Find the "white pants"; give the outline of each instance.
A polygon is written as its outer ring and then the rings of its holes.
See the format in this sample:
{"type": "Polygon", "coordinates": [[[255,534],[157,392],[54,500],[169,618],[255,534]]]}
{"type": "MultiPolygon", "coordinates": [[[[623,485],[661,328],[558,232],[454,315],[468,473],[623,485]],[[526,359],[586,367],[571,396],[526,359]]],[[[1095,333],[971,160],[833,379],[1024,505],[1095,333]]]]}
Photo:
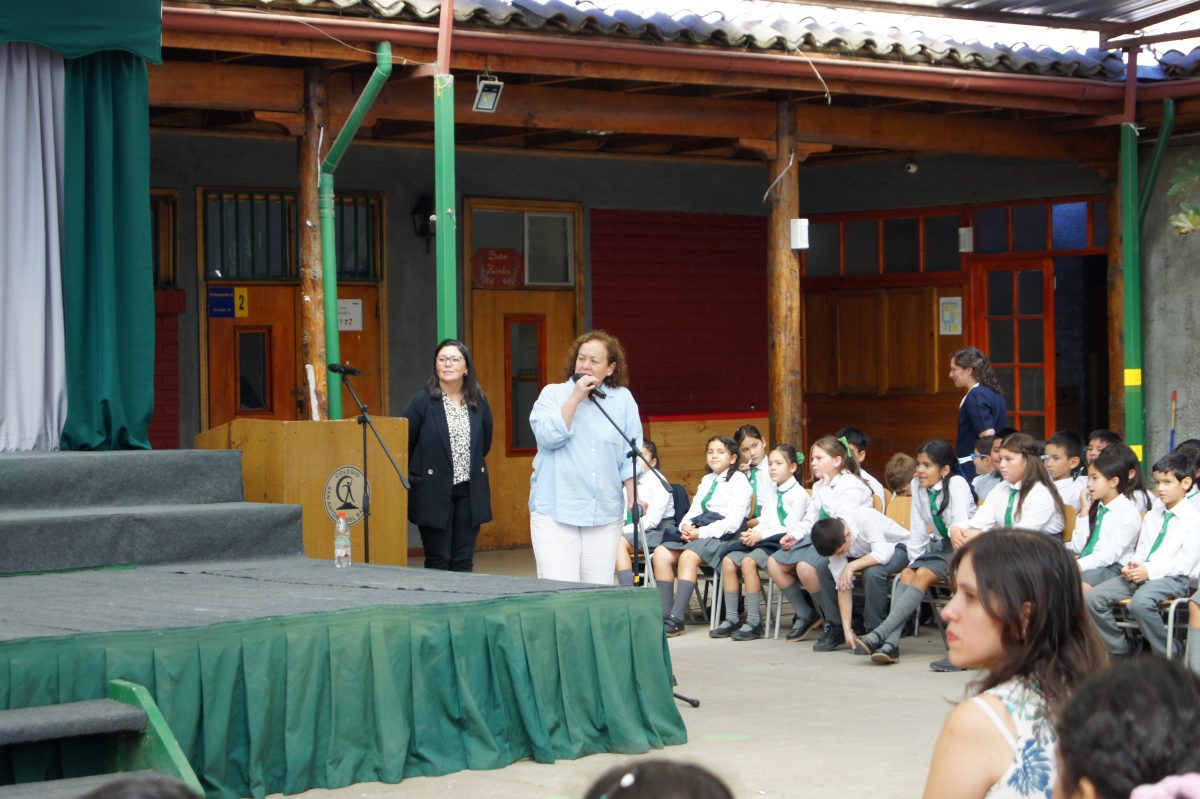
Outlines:
{"type": "Polygon", "coordinates": [[[544,513],[531,512],[531,537],[536,561],[538,578],[543,579],[611,585],[613,581],[618,541],[622,533],[623,518],[604,525],[584,527],[559,523],[544,513]]]}

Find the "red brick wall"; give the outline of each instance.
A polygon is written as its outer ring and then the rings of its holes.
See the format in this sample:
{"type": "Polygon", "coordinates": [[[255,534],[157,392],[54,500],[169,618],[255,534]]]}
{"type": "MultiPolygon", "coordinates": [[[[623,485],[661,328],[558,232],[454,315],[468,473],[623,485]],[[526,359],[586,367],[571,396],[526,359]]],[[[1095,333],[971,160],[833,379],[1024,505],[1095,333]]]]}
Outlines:
{"type": "Polygon", "coordinates": [[[180,443],[179,430],[179,315],[184,311],[186,302],[183,291],[175,289],[155,289],[156,316],[155,375],[154,379],[155,405],[149,428],[149,437],[153,449],[177,449],[180,443]]]}
{"type": "Polygon", "coordinates": [[[766,233],[766,217],[596,210],[591,212],[592,314],[594,325],[618,336],[624,347],[630,364],[631,388],[644,415],[767,410],[766,233]]]}

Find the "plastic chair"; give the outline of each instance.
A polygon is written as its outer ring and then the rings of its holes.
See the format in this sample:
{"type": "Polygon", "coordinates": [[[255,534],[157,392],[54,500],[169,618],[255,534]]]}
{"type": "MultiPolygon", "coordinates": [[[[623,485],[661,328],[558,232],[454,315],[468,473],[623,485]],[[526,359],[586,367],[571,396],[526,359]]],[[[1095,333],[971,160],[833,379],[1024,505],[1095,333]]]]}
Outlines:
{"type": "Polygon", "coordinates": [[[893,495],[887,506],[886,516],[907,528],[909,525],[913,498],[909,496],[893,495]]]}
{"type": "Polygon", "coordinates": [[[1062,542],[1065,544],[1071,541],[1076,524],[1077,518],[1077,512],[1073,505],[1064,505],[1064,526],[1062,534],[1062,542]]]}

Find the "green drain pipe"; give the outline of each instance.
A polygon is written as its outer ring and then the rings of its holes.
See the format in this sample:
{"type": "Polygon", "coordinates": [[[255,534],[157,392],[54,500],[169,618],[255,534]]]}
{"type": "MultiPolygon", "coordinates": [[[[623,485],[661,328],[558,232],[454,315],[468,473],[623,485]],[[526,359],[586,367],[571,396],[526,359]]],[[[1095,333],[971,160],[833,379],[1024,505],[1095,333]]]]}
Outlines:
{"type": "Polygon", "coordinates": [[[1141,288],[1141,229],[1174,125],[1175,117],[1174,101],[1168,98],[1164,103],[1163,121],[1146,179],[1139,198],[1137,132],[1134,124],[1122,124],[1120,132],[1120,165],[1122,232],[1122,271],[1124,287],[1124,345],[1125,439],[1141,461],[1145,460],[1145,410],[1143,380],[1143,322],[1141,288]]]}
{"type": "Polygon", "coordinates": [[[455,144],[454,115],[454,76],[447,73],[434,75],[435,168],[436,238],[436,295],[437,335],[439,341],[459,337],[457,280],[455,144]]]}
{"type": "MultiPolygon", "coordinates": [[[[337,262],[335,232],[334,172],[357,132],[363,119],[374,102],[392,71],[391,45],[386,42],[378,44],[376,68],[321,165],[319,184],[319,208],[321,235],[321,254],[327,364],[340,362],[340,349],[337,307],[337,262]]],[[[340,374],[328,373],[328,419],[335,420],[342,418],[342,383],[340,374]]]]}

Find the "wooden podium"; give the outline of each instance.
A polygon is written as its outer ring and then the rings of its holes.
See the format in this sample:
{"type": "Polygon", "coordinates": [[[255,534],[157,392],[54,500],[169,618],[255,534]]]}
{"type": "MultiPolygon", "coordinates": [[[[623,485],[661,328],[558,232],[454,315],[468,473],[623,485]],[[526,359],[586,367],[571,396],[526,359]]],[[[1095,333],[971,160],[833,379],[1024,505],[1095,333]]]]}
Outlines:
{"type": "MultiPolygon", "coordinates": [[[[195,448],[241,450],[245,500],[300,505],[303,509],[303,539],[306,556],[332,560],[335,510],[344,509],[351,524],[353,563],[364,563],[362,504],[362,430],[354,419],[331,421],[282,421],[239,418],[197,435],[195,448]]],[[[371,486],[370,563],[406,566],[408,545],[407,494],[375,438],[367,431],[368,474],[371,486]]],[[[403,418],[371,417],[403,473],[407,474],[407,420],[403,418]]]]}

